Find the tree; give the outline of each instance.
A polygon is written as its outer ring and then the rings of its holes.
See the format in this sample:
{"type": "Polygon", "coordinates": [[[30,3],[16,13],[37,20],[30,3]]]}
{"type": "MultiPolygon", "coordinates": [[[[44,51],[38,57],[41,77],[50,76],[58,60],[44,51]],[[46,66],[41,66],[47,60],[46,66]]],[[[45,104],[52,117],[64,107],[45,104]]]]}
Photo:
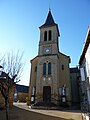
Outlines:
{"type": "Polygon", "coordinates": [[[0,68],[3,69],[0,75],[0,89],[1,93],[5,100],[6,114],[6,120],[10,119],[9,118],[8,114],[9,112],[9,97],[10,93],[14,87],[16,83],[20,81],[19,79],[21,75],[23,68],[24,64],[22,62],[23,52],[20,56],[19,54],[19,50],[17,53],[18,54],[13,54],[13,52],[8,53],[6,57],[5,55],[0,61],[0,68]]]}

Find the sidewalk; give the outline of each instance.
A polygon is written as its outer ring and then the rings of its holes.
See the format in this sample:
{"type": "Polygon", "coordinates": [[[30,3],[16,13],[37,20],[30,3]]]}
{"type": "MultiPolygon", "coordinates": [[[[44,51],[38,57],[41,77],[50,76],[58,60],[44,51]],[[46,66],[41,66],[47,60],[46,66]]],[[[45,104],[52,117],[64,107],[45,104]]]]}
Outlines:
{"type": "Polygon", "coordinates": [[[52,110],[43,110],[35,109],[31,109],[29,105],[29,107],[25,104],[27,103],[14,103],[15,104],[13,105],[17,107],[25,110],[34,112],[46,115],[57,117],[63,118],[69,120],[82,120],[81,114],[80,111],[72,111],[68,110],[66,111],[52,110]]]}

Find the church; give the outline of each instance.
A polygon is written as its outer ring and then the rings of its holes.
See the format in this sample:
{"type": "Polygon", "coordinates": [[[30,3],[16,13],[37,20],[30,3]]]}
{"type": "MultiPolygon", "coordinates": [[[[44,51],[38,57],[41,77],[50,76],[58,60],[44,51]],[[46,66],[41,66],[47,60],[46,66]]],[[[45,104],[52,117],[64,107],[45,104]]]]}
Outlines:
{"type": "Polygon", "coordinates": [[[29,91],[29,95],[30,103],[53,103],[58,105],[64,103],[68,104],[69,106],[71,103],[71,93],[70,76],[70,71],[69,67],[70,61],[70,57],[64,54],[59,51],[59,40],[60,34],[58,26],[55,22],[52,15],[51,10],[49,10],[47,17],[44,24],[43,24],[39,27],[40,33],[40,38],[38,48],[38,54],[36,57],[31,60],[31,69],[30,78],[29,91]]]}

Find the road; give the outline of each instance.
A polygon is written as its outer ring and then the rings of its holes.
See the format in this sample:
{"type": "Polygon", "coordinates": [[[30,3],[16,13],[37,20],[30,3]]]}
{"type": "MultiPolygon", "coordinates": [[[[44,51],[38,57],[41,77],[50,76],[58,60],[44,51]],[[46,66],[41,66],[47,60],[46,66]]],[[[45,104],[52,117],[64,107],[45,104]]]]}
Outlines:
{"type": "MultiPolygon", "coordinates": [[[[25,104],[21,103],[17,103],[13,105],[15,106],[10,110],[10,120],[47,120],[45,119],[52,120],[82,120],[81,117],[81,113],[78,111],[66,111],[52,110],[42,110],[32,109],[25,104]]],[[[1,110],[3,111],[0,111],[0,120],[5,120],[5,110],[1,110]]]]}

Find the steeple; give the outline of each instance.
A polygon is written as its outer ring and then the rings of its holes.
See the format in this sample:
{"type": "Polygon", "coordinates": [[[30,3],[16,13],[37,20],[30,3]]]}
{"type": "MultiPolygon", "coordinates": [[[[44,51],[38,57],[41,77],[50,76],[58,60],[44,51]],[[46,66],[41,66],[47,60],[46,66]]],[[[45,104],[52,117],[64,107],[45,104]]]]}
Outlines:
{"type": "Polygon", "coordinates": [[[49,11],[49,12],[46,20],[44,25],[50,25],[55,24],[55,23],[50,10],[49,11]]]}
{"type": "Polygon", "coordinates": [[[57,27],[58,35],[59,36],[60,36],[58,26],[54,21],[51,11],[50,7],[49,10],[45,23],[38,28],[40,28],[52,26],[56,26],[57,27]]]}
{"type": "Polygon", "coordinates": [[[45,23],[41,26],[39,27],[43,27],[51,25],[56,25],[56,23],[55,23],[50,9],[49,10],[45,23]]]}

